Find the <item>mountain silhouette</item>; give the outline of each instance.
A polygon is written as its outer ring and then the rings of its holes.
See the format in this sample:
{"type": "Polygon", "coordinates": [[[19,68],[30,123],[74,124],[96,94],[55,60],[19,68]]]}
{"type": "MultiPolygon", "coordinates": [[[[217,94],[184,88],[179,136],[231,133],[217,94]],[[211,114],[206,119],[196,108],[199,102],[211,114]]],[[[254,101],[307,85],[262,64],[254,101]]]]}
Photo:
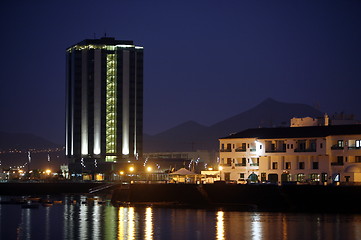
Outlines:
{"type": "Polygon", "coordinates": [[[16,149],[20,150],[35,149],[41,149],[54,148],[61,147],[61,145],[56,144],[45,139],[32,134],[24,133],[14,133],[0,132],[0,150],[16,149]]]}
{"type": "Polygon", "coordinates": [[[162,152],[173,151],[171,152],[180,151],[190,151],[194,150],[195,145],[201,143],[199,142],[204,142],[204,138],[207,134],[208,127],[202,125],[196,122],[192,121],[188,121],[177,126],[160,133],[153,136],[145,135],[143,138],[145,146],[145,151],[158,152],[162,152]]]}
{"type": "Polygon", "coordinates": [[[290,119],[294,117],[322,117],[323,113],[315,109],[310,106],[305,104],[291,103],[284,103],[276,101],[270,98],[268,98],[255,107],[251,109],[232,117],[222,121],[215,124],[210,127],[218,134],[222,135],[228,135],[234,132],[238,132],[242,130],[250,128],[265,127],[279,127],[281,126],[288,127],[290,123],[290,119]]]}
{"type": "Polygon", "coordinates": [[[158,134],[152,136],[148,135],[144,137],[144,152],[186,151],[203,150],[218,150],[218,138],[250,128],[267,127],[288,127],[290,124],[290,119],[294,117],[322,117],[323,113],[308,105],[295,103],[283,103],[270,98],[268,98],[253,108],[207,127],[199,124],[193,121],[189,121],[158,134]]]}

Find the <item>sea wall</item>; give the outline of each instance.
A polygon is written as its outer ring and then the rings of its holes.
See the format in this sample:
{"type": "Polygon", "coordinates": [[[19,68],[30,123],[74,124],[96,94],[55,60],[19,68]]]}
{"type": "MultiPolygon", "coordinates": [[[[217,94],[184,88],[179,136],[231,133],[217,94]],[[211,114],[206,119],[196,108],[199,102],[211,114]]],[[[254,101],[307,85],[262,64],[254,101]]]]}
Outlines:
{"type": "Polygon", "coordinates": [[[68,193],[88,193],[89,189],[97,187],[105,183],[87,182],[41,182],[37,183],[19,182],[7,182],[5,183],[0,183],[0,195],[15,195],[13,196],[20,195],[46,195],[68,193]]]}
{"type": "Polygon", "coordinates": [[[361,186],[332,186],[310,185],[286,185],[282,186],[272,185],[252,185],[230,184],[207,184],[203,185],[189,184],[131,184],[121,186],[114,190],[111,202],[120,204],[124,203],[137,204],[159,204],[179,206],[216,207],[223,207],[236,208],[248,210],[267,211],[320,212],[336,212],[361,213],[361,186]]]}

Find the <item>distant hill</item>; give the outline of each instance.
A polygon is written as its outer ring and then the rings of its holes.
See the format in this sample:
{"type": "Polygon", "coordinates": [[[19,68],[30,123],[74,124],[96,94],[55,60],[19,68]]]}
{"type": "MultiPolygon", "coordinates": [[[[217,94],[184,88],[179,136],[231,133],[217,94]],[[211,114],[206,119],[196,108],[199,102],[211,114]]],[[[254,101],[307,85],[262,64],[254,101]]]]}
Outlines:
{"type": "Polygon", "coordinates": [[[284,103],[268,98],[255,107],[244,112],[210,126],[204,126],[192,121],[187,122],[153,136],[147,135],[144,138],[144,152],[177,151],[208,150],[218,150],[218,138],[226,136],[232,133],[238,132],[249,128],[268,127],[279,127],[281,126],[288,127],[290,123],[290,119],[294,117],[321,117],[325,114],[305,104],[289,103],[284,103]]]}
{"type": "Polygon", "coordinates": [[[186,151],[197,150],[193,147],[204,141],[204,137],[208,135],[207,134],[208,127],[202,125],[193,121],[189,121],[175,127],[160,133],[154,136],[146,135],[143,139],[146,151],[158,152],[163,151],[186,151]]]}
{"type": "Polygon", "coordinates": [[[60,145],[56,144],[45,139],[34,135],[33,134],[21,133],[14,133],[0,132],[0,150],[17,149],[21,150],[32,149],[41,149],[54,148],[61,147],[60,145]]]}
{"type": "Polygon", "coordinates": [[[308,105],[304,104],[292,103],[284,103],[276,101],[270,98],[268,98],[255,107],[251,109],[232,117],[215,124],[210,127],[215,134],[219,135],[218,137],[225,136],[235,132],[250,128],[265,127],[281,127],[279,126],[289,127],[290,123],[290,119],[294,117],[321,117],[325,114],[321,112],[308,105]]]}

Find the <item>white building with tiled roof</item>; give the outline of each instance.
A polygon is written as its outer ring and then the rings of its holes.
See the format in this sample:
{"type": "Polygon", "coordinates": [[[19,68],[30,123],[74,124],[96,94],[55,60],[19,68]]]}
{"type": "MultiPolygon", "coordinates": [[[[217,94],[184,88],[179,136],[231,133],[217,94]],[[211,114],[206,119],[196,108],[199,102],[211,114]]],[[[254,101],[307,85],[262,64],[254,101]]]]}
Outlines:
{"type": "MultiPolygon", "coordinates": [[[[322,126],[300,127],[278,128],[265,128],[249,129],[226,137],[220,138],[220,170],[221,180],[230,181],[245,182],[249,177],[253,173],[257,175],[260,182],[272,182],[276,183],[287,182],[312,182],[323,183],[344,182],[361,183],[361,125],[340,125],[336,126],[322,126]]],[[[254,175],[252,175],[252,180],[255,180],[254,175]]]]}

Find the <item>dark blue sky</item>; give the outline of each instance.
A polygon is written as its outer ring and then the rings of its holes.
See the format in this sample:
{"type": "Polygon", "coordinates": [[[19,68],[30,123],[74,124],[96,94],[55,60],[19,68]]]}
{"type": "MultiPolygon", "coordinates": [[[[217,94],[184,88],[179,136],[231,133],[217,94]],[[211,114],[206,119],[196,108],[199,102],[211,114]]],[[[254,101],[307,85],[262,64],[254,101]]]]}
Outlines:
{"type": "Polygon", "coordinates": [[[249,109],[269,97],[279,101],[309,104],[329,113],[339,112],[354,113],[361,119],[360,99],[361,79],[361,1],[315,1],[270,1],[208,0],[186,1],[158,0],[50,1],[13,1],[1,3],[0,14],[1,35],[0,108],[0,131],[33,133],[56,142],[63,142],[64,133],[65,65],[65,49],[86,38],[101,37],[105,33],[118,39],[131,40],[145,48],[144,128],[146,133],[157,133],[188,120],[195,120],[202,124],[209,125],[249,109]]]}

